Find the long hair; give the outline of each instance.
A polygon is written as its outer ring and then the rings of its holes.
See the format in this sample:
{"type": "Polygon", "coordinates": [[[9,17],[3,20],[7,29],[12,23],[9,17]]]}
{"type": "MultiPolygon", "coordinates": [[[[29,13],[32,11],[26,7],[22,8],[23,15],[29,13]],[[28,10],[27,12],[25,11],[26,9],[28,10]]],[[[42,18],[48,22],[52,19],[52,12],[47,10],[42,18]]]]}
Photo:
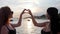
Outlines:
{"type": "Polygon", "coordinates": [[[9,18],[10,12],[11,14],[11,9],[7,6],[3,7],[1,7],[0,12],[0,32],[1,34],[1,29],[3,25],[7,24],[9,18]]]}
{"type": "Polygon", "coordinates": [[[51,30],[53,34],[57,34],[57,33],[59,30],[59,28],[58,28],[60,24],[59,23],[59,18],[58,13],[58,9],[54,7],[51,7],[47,9],[47,12],[50,18],[50,23],[51,21],[50,25],[51,23],[51,30]]]}

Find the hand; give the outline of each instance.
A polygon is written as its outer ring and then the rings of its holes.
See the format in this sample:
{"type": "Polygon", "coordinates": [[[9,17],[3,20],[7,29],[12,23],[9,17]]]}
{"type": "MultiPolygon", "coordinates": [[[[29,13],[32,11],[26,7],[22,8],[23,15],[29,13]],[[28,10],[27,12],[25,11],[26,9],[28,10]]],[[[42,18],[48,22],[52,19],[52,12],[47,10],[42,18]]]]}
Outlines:
{"type": "Polygon", "coordinates": [[[24,11],[27,9],[24,9],[21,14],[24,14],[24,11]]]}
{"type": "Polygon", "coordinates": [[[30,15],[32,15],[32,14],[31,10],[28,9],[30,15]]]}
{"type": "Polygon", "coordinates": [[[28,9],[25,9],[24,13],[28,13],[28,9]]]}

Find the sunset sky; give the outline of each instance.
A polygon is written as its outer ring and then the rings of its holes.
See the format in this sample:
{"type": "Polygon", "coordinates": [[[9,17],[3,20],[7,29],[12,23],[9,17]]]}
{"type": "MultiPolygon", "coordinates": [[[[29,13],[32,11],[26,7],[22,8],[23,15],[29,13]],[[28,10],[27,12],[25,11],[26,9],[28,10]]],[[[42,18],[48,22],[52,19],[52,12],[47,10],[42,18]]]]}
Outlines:
{"type": "Polygon", "coordinates": [[[0,0],[0,8],[3,6],[9,6],[10,7],[13,12],[14,10],[14,15],[18,16],[23,10],[24,8],[29,9],[30,9],[33,14],[34,15],[38,15],[38,16],[46,13],[47,8],[50,7],[55,7],[59,9],[59,13],[60,11],[60,0],[0,0]]]}

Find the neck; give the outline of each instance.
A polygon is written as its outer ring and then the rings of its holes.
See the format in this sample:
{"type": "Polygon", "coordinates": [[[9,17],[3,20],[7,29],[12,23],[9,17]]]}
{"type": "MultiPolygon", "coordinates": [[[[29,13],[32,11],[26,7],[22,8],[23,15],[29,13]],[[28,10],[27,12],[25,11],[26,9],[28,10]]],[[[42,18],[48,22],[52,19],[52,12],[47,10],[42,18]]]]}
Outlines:
{"type": "Polygon", "coordinates": [[[9,24],[10,20],[8,20],[7,23],[8,26],[10,23],[9,24]]]}

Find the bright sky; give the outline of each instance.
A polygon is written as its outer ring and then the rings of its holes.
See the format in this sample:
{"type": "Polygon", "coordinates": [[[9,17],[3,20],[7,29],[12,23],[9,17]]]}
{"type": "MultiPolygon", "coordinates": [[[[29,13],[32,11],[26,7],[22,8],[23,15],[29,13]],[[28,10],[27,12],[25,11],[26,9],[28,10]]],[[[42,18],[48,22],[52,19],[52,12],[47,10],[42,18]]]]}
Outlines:
{"type": "Polygon", "coordinates": [[[31,10],[34,15],[40,15],[45,14],[48,7],[53,7],[51,6],[56,7],[59,9],[60,12],[60,0],[0,0],[0,7],[5,6],[9,6],[10,7],[13,12],[14,10],[14,15],[18,16],[22,11],[24,8],[29,9],[31,10]]]}

